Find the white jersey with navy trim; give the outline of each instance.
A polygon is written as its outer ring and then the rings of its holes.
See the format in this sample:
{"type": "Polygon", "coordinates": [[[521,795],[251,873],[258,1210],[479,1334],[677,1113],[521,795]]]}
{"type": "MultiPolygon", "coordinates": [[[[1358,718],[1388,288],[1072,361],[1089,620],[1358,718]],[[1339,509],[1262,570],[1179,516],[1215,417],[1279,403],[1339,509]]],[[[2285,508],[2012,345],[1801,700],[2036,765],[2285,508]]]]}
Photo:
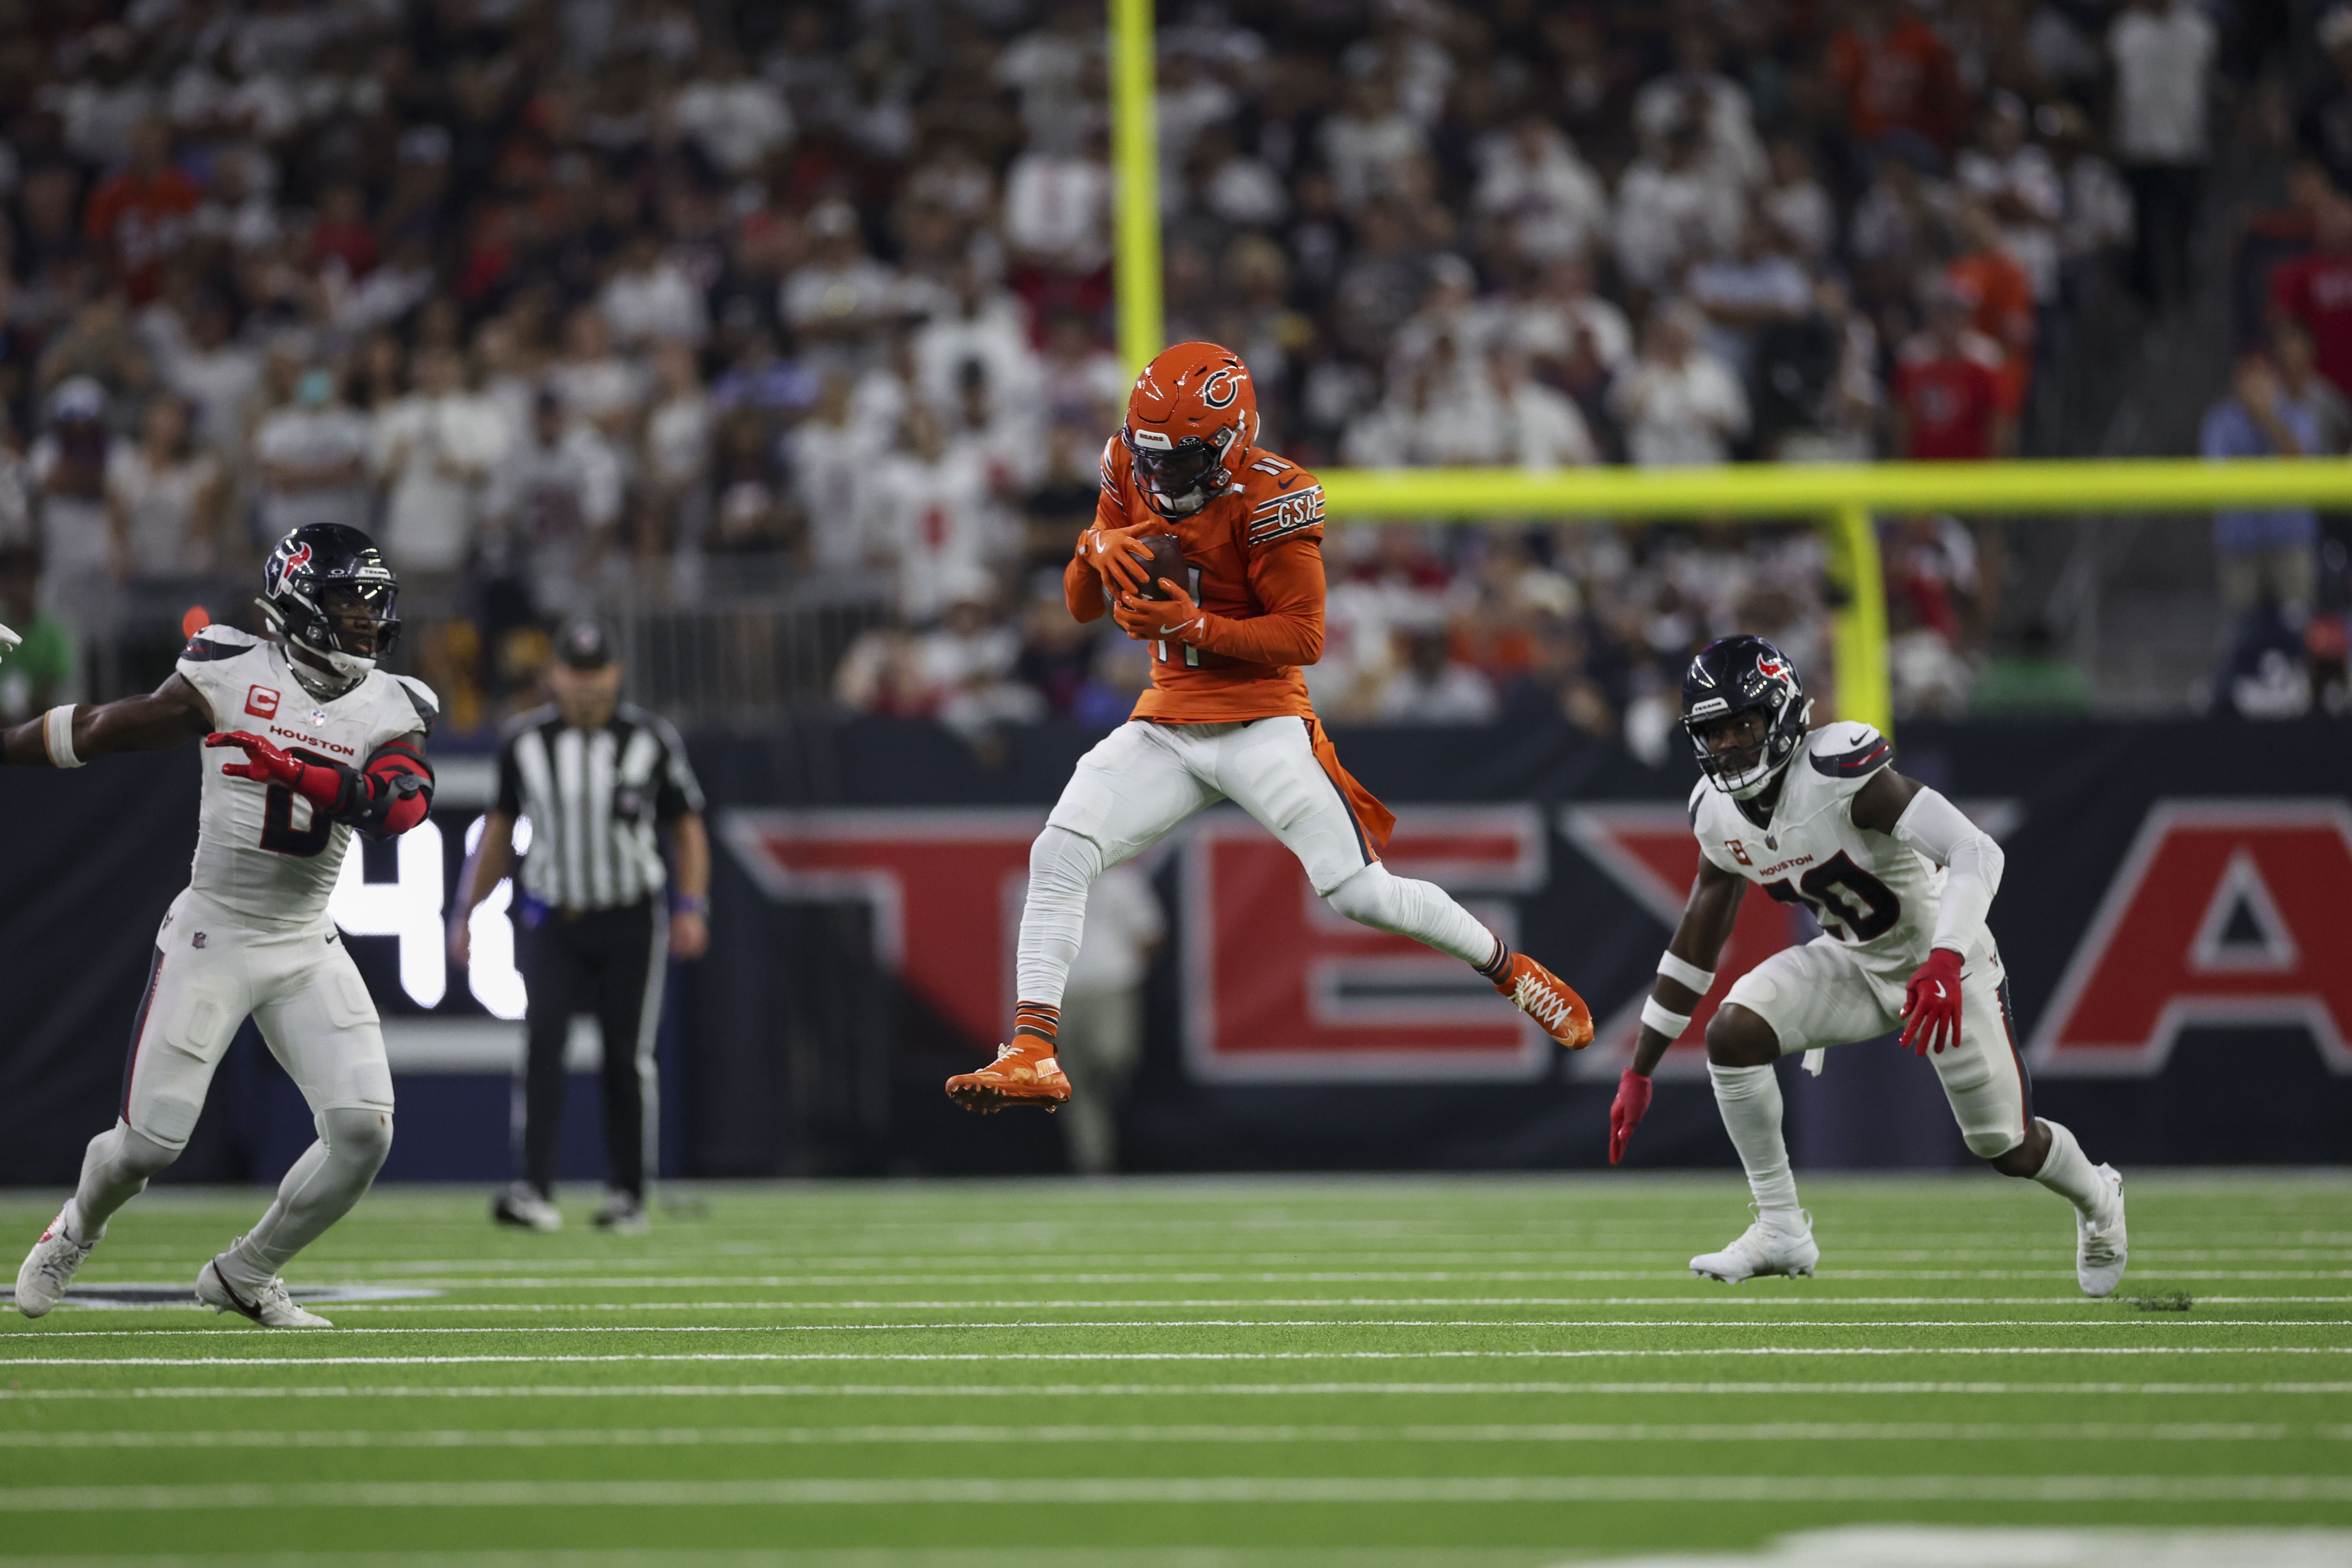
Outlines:
{"type": "MultiPolygon", "coordinates": [[[[204,696],[216,732],[245,730],[306,761],[362,768],[374,750],[387,742],[430,729],[439,708],[429,688],[413,678],[372,670],[356,687],[330,701],[319,701],[299,683],[283,644],[215,625],[197,631],[182,654],[176,671],[204,696]]],[[[267,784],[223,773],[223,766],[244,761],[244,752],[222,747],[203,752],[199,836],[190,882],[195,890],[257,928],[292,930],[321,925],[353,832],[284,784],[267,784]]]]}
{"type": "Polygon", "coordinates": [[[1925,959],[1931,944],[1945,873],[1929,860],[1886,834],[1862,830],[1852,821],[1852,801],[1866,782],[1892,763],[1892,745],[1872,725],[1839,721],[1810,734],[1781,773],[1783,783],[1769,823],[1761,828],[1744,815],[1738,802],[1703,778],[1690,795],[1689,816],[1702,852],[1716,866],[1759,886],[1776,899],[1809,908],[1825,933],[1850,947],[1873,969],[1906,973],[1925,959]]]}

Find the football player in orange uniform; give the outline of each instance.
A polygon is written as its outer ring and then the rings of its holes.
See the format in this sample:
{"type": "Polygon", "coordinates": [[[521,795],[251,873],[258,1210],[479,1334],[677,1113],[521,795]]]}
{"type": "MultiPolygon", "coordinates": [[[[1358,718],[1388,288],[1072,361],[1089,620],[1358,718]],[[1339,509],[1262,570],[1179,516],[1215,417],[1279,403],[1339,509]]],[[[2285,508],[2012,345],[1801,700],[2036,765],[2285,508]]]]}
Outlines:
{"type": "Polygon", "coordinates": [[[1318,659],[1324,641],[1323,491],[1312,474],[1255,445],[1259,425],[1250,374],[1239,357],[1214,343],[1187,342],[1163,351],[1134,383],[1124,426],[1105,447],[1097,518],[1064,574],[1067,607],[1083,623],[1108,614],[1129,637],[1153,644],[1153,679],[1129,720],[1084,757],[1034,846],[1017,955],[1018,998],[1011,1039],[989,1067],[948,1079],[948,1095],[971,1110],[1063,1103],[1070,1089],[1054,1055],[1065,977],[1079,944],[1088,889],[1096,876],[1147,848],[1196,812],[1230,798],[1297,854],[1317,892],[1338,912],[1375,929],[1408,935],[1473,965],[1565,1047],[1581,1048],[1593,1034],[1586,1004],[1542,965],[1510,948],[1434,884],[1392,876],[1379,859],[1395,817],[1345,772],[1313,710],[1300,668],[1318,659]],[[1173,534],[1190,581],[1150,575],[1150,535],[1173,534]]]}

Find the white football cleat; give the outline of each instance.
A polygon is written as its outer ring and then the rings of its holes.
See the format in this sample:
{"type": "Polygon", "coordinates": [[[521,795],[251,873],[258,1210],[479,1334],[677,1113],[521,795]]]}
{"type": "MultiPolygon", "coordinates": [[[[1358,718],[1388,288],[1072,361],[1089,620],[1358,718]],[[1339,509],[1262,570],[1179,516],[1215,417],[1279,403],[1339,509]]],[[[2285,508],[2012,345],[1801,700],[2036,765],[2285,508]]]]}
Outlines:
{"type": "Polygon", "coordinates": [[[2095,1226],[2077,1212],[2077,1275],[2081,1289],[2091,1298],[2103,1298],[2114,1292],[2126,1269],[2128,1251],[2122,1176],[2111,1165],[2102,1164],[2095,1171],[2101,1183],[2112,1188],[2105,1219],[2095,1226]]]}
{"type": "Polygon", "coordinates": [[[40,1318],[63,1300],[76,1272],[95,1247],[95,1241],[86,1246],[73,1242],[67,1233],[64,1213],[62,1209],[47,1226],[25,1260],[16,1278],[15,1301],[19,1310],[27,1318],[40,1318]]]}
{"type": "Polygon", "coordinates": [[[1693,1257],[1689,1265],[1694,1275],[1735,1284],[1750,1278],[1771,1275],[1811,1277],[1819,1261],[1820,1251],[1810,1234],[1810,1211],[1799,1211],[1807,1229],[1794,1235],[1767,1224],[1760,1217],[1722,1251],[1693,1257]]]}
{"type": "Polygon", "coordinates": [[[302,1329],[331,1328],[332,1323],[293,1302],[282,1279],[274,1277],[258,1290],[240,1291],[226,1280],[215,1258],[200,1272],[194,1291],[199,1303],[212,1307],[216,1314],[234,1311],[264,1327],[302,1329]]]}
{"type": "Polygon", "coordinates": [[[516,1182],[494,1200],[492,1211],[495,1222],[544,1233],[559,1231],[563,1226],[561,1213],[553,1204],[525,1182],[516,1182]]]}

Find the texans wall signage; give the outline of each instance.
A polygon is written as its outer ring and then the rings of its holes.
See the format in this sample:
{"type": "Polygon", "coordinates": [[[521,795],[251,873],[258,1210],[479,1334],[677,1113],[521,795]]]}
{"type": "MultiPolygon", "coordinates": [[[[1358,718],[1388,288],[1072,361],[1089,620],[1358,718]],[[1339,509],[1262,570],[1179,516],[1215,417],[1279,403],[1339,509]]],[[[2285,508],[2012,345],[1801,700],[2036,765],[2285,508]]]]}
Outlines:
{"type": "MultiPolygon", "coordinates": [[[[2013,862],[1993,922],[2009,944],[2057,942],[2073,956],[2031,1031],[2033,1070],[2050,1076],[2154,1075],[2186,1026],[2301,1026],[2335,1072],[2352,1074],[2352,809],[2339,799],[2156,802],[2086,927],[2062,931],[2036,930],[2031,868],[2013,862]]],[[[1552,1048],[1538,1030],[1457,962],[1332,914],[1283,847],[1238,811],[1223,807],[1194,819],[1146,860],[1148,869],[1176,857],[1181,1041],[1190,1072],[1204,1081],[1526,1080],[1553,1071],[1552,1048]]],[[[877,956],[982,1050],[993,1048],[1013,1006],[1013,962],[1030,842],[1045,820],[1043,809],[732,809],[719,819],[724,839],[768,898],[861,901],[872,910],[877,956]]],[[[1616,899],[1664,931],[1678,919],[1699,851],[1679,805],[1616,801],[1562,807],[1549,824],[1535,805],[1406,806],[1386,858],[1394,872],[1437,881],[1514,942],[1522,908],[1547,899],[1616,899]]],[[[1675,1076],[1703,1074],[1705,1023],[1736,978],[1772,953],[1817,933],[1801,911],[1755,896],[1745,900],[1712,992],[1662,1070],[1675,1076]]],[[[1647,982],[1620,982],[1617,994],[1589,994],[1601,1021],[1595,1045],[1567,1066],[1576,1077],[1614,1077],[1632,1049],[1647,982]]],[[[1962,803],[1998,838],[2020,819],[2015,802],[1962,803]]]]}

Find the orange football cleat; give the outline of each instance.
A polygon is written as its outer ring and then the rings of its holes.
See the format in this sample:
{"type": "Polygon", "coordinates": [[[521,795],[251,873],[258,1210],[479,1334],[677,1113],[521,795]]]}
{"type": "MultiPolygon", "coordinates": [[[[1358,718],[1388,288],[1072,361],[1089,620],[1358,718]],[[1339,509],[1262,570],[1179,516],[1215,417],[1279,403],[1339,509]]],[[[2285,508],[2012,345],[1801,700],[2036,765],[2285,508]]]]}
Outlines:
{"type": "Polygon", "coordinates": [[[1581,997],[1540,963],[1523,952],[1513,952],[1509,973],[1495,983],[1497,991],[1534,1019],[1560,1045],[1570,1049],[1580,1049],[1592,1040],[1595,1029],[1589,1008],[1581,997]]]}
{"type": "Polygon", "coordinates": [[[1069,1100],[1069,1083],[1055,1058],[1053,1045],[1034,1036],[1018,1035],[1011,1044],[1003,1045],[995,1060],[977,1072],[955,1075],[946,1081],[947,1095],[965,1110],[985,1114],[1015,1105],[1037,1105],[1051,1112],[1069,1100]]]}

